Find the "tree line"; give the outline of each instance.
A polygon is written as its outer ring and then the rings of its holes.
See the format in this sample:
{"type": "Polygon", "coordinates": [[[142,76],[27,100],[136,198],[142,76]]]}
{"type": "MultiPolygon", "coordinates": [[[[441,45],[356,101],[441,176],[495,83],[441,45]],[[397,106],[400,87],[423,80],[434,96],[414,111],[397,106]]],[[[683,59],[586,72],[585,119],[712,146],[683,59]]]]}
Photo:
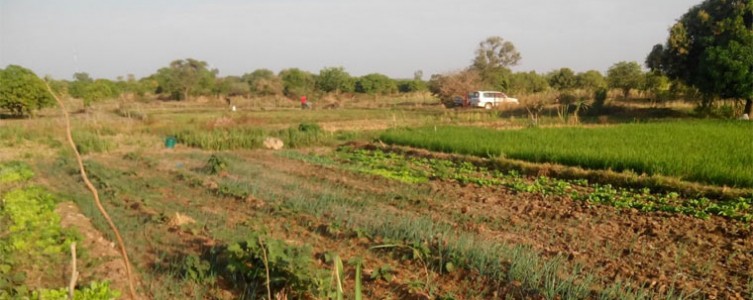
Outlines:
{"type": "MultiPolygon", "coordinates": [[[[634,91],[642,91],[656,101],[676,99],[691,94],[701,94],[700,109],[709,109],[717,99],[736,99],[746,101],[744,112],[751,113],[753,109],[753,2],[741,0],[708,0],[691,8],[669,31],[667,43],[655,45],[644,62],[649,71],[645,72],[638,62],[619,62],[610,67],[605,75],[595,69],[576,74],[571,68],[560,68],[547,73],[527,72],[513,72],[511,68],[519,63],[522,57],[512,42],[493,36],[481,41],[469,66],[459,71],[432,75],[428,82],[423,80],[423,73],[417,70],[412,79],[394,79],[382,74],[374,73],[358,77],[352,76],[342,67],[325,67],[316,74],[296,68],[285,69],[277,73],[267,69],[258,69],[240,76],[220,77],[217,69],[210,69],[209,63],[191,58],[176,60],[151,75],[138,79],[131,75],[113,80],[92,78],[86,73],[75,73],[70,81],[44,78],[56,93],[82,99],[85,106],[106,99],[128,94],[141,97],[152,95],[164,100],[187,100],[197,96],[242,97],[282,96],[296,98],[302,95],[332,93],[357,93],[373,95],[386,95],[429,91],[444,101],[457,97],[464,97],[472,90],[499,90],[515,95],[555,91],[565,95],[577,90],[590,93],[594,101],[603,101],[609,89],[618,89],[626,99],[634,91]]],[[[20,66],[12,65],[0,70],[0,107],[16,115],[28,115],[41,108],[52,104],[51,97],[44,86],[45,82],[29,70],[20,66]]]]}

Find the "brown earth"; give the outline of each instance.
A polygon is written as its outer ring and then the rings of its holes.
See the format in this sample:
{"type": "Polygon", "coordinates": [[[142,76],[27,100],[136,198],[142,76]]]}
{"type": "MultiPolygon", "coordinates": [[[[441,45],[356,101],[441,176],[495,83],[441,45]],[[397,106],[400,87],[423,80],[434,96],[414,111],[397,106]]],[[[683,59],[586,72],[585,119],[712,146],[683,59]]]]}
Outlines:
{"type": "MultiPolygon", "coordinates": [[[[85,258],[80,258],[77,268],[79,273],[79,278],[78,282],[103,281],[109,281],[111,288],[120,292],[122,297],[126,298],[128,294],[128,283],[126,273],[125,264],[115,244],[106,239],[104,235],[93,227],[90,220],[80,212],[79,208],[73,202],[61,202],[56,208],[56,213],[61,216],[61,226],[64,228],[75,228],[80,234],[82,240],[78,246],[79,256],[84,253],[85,258]]],[[[138,295],[138,299],[146,299],[144,296],[138,295]]]]}
{"type": "MultiPolygon", "coordinates": [[[[480,187],[472,185],[464,186],[454,182],[432,181],[429,206],[406,207],[419,213],[431,216],[435,219],[449,221],[487,238],[513,244],[530,245],[547,257],[564,256],[574,265],[579,264],[606,283],[622,280],[629,280],[664,293],[672,287],[689,295],[701,296],[711,299],[743,299],[751,296],[753,275],[753,232],[749,224],[718,217],[705,220],[679,214],[647,213],[634,210],[621,210],[613,207],[592,205],[565,197],[543,197],[537,194],[515,193],[503,187],[480,187]]],[[[261,151],[245,157],[271,168],[306,177],[312,175],[368,193],[384,191],[403,184],[376,177],[355,174],[337,169],[310,165],[283,159],[261,151]]]]}

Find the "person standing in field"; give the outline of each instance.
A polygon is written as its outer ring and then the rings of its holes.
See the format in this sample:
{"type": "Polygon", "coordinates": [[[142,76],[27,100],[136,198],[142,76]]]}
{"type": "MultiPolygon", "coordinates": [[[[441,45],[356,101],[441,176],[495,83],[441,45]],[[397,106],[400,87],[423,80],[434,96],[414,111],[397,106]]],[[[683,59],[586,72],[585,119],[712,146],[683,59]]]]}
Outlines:
{"type": "Polygon", "coordinates": [[[302,109],[306,109],[308,105],[307,100],[307,98],[304,94],[300,99],[301,103],[301,107],[302,109]]]}

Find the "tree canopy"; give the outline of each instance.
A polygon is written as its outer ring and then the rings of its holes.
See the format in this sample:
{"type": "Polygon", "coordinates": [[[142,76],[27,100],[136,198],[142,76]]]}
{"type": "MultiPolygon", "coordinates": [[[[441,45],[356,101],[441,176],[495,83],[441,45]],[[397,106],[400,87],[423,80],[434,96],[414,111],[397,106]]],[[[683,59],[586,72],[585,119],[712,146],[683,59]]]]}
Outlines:
{"type": "Polygon", "coordinates": [[[492,36],[479,43],[475,57],[470,68],[479,74],[485,87],[493,89],[507,89],[509,85],[509,80],[512,73],[509,68],[518,64],[522,58],[521,54],[517,51],[513,43],[509,41],[505,41],[502,37],[496,36],[492,36]]]}
{"type": "Polygon", "coordinates": [[[0,107],[8,110],[13,114],[18,116],[31,115],[37,110],[54,104],[54,100],[52,96],[49,92],[43,80],[38,77],[33,71],[17,65],[9,65],[4,70],[0,68],[0,107]]]}
{"type": "Polygon", "coordinates": [[[623,61],[615,64],[611,67],[609,69],[607,73],[607,79],[609,87],[614,88],[621,89],[623,93],[624,97],[628,97],[632,89],[641,88],[644,77],[640,64],[636,62],[627,62],[623,61]]]}
{"type": "Polygon", "coordinates": [[[210,70],[206,62],[189,58],[187,59],[172,61],[169,66],[164,68],[159,69],[155,77],[159,83],[159,92],[167,94],[173,99],[180,100],[187,100],[193,94],[206,93],[211,89],[217,74],[217,70],[210,70]]]}
{"type": "Polygon", "coordinates": [[[563,68],[553,71],[547,75],[548,81],[550,86],[555,89],[560,91],[574,89],[577,83],[577,79],[575,73],[571,69],[567,68],[563,68]]]}
{"type": "Polygon", "coordinates": [[[671,78],[680,80],[696,88],[708,98],[717,97],[739,99],[746,99],[746,112],[751,113],[753,109],[753,2],[741,0],[707,0],[702,3],[689,9],[670,29],[669,36],[664,46],[656,45],[647,59],[650,68],[659,69],[671,78]]]}
{"type": "Polygon", "coordinates": [[[328,68],[323,68],[320,72],[316,80],[316,88],[323,92],[354,92],[355,82],[349,73],[346,72],[343,67],[330,67],[328,68]]]}

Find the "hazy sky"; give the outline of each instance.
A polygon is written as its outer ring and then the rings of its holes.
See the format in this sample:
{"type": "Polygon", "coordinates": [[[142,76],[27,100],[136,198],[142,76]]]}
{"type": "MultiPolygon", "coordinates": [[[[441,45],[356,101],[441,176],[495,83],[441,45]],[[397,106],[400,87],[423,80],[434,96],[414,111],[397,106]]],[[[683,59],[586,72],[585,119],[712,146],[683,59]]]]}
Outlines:
{"type": "Polygon", "coordinates": [[[304,0],[173,0],[141,0],[125,1],[103,0],[0,0],[0,69],[9,64],[18,64],[31,69],[41,76],[47,74],[60,78],[71,78],[75,71],[89,72],[93,77],[113,78],[131,73],[139,77],[151,74],[175,59],[194,58],[206,61],[222,75],[239,75],[260,68],[267,68],[276,72],[287,67],[297,67],[316,73],[323,67],[342,66],[355,77],[375,72],[399,78],[411,78],[415,70],[423,70],[426,79],[431,74],[456,70],[468,66],[480,41],[489,36],[498,35],[514,43],[524,58],[514,70],[547,72],[556,68],[569,67],[577,71],[593,69],[604,71],[618,61],[643,61],[653,45],[666,40],[669,26],[699,0],[304,0]]]}

